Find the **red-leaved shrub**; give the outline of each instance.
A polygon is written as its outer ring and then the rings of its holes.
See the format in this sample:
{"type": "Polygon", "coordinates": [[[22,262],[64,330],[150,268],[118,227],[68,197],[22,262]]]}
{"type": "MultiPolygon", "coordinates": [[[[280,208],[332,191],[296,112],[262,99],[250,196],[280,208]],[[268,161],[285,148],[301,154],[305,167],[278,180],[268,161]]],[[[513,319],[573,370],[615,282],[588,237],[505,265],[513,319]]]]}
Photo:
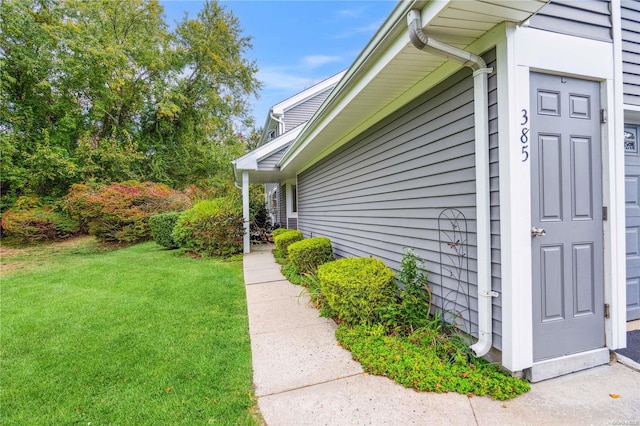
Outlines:
{"type": "Polygon", "coordinates": [[[149,217],[156,214],[173,211],[181,211],[190,207],[190,202],[187,196],[180,192],[172,189],[165,185],[151,182],[126,181],[105,186],[94,186],[78,184],[72,186],[66,200],[66,206],[72,217],[78,220],[85,226],[90,234],[96,236],[100,241],[132,243],[146,240],[150,238],[149,217]]]}
{"type": "Polygon", "coordinates": [[[18,199],[13,207],[6,211],[2,216],[2,228],[5,235],[12,237],[18,241],[25,243],[32,243],[40,241],[59,239],[73,236],[79,232],[79,227],[77,222],[61,211],[56,205],[44,203],[37,196],[23,196],[18,199]]]}

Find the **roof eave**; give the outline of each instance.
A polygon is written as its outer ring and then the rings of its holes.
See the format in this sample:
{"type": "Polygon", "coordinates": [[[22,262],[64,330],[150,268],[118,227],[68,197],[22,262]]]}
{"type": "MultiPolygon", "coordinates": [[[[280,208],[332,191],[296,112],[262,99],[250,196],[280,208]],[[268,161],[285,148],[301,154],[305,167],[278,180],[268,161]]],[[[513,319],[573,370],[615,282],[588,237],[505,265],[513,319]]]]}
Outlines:
{"type": "MultiPolygon", "coordinates": [[[[437,82],[460,69],[462,65],[449,62],[439,56],[419,51],[412,46],[409,37],[406,18],[409,9],[421,9],[423,28],[435,32],[434,38],[438,39],[440,32],[461,48],[477,48],[485,44],[487,35],[496,33],[505,21],[520,23],[537,13],[549,0],[527,0],[507,4],[499,1],[475,2],[461,2],[448,0],[400,2],[320,108],[311,118],[300,135],[291,145],[277,164],[281,170],[290,173],[289,169],[294,168],[299,173],[326,156],[380,119],[409,102],[437,82]],[[377,100],[375,104],[353,103],[354,99],[367,97],[366,89],[371,82],[385,83],[389,81],[385,99],[377,100]],[[468,7],[475,10],[467,13],[478,18],[467,22],[468,30],[461,30],[456,27],[443,28],[442,20],[452,21],[451,14],[468,7]],[[406,64],[410,60],[413,74],[410,79],[396,78],[391,71],[398,65],[406,64]],[[431,70],[420,67],[425,63],[429,63],[431,70]],[[490,14],[493,10],[499,12],[494,16],[490,14]],[[475,35],[462,34],[466,31],[475,35]],[[358,108],[367,111],[361,113],[358,108]]],[[[370,89],[368,94],[371,98],[376,89],[370,89]]],[[[480,50],[476,54],[484,52],[480,50]]]]}

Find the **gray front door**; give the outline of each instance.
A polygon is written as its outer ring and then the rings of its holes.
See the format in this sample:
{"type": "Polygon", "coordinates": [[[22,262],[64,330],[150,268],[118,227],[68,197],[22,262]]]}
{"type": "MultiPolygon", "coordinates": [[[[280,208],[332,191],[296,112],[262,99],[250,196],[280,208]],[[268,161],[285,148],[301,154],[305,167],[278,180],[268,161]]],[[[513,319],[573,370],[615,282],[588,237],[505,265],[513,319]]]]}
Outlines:
{"type": "Polygon", "coordinates": [[[625,153],[625,191],[626,235],[626,269],[627,321],[640,319],[640,155],[638,146],[640,134],[640,126],[627,125],[625,129],[624,149],[625,153]]]}
{"type": "Polygon", "coordinates": [[[605,343],[604,316],[602,193],[601,149],[599,111],[599,83],[547,74],[531,73],[530,154],[532,176],[532,227],[544,229],[545,235],[532,236],[533,304],[533,348],[534,362],[603,347],[605,343]]]}

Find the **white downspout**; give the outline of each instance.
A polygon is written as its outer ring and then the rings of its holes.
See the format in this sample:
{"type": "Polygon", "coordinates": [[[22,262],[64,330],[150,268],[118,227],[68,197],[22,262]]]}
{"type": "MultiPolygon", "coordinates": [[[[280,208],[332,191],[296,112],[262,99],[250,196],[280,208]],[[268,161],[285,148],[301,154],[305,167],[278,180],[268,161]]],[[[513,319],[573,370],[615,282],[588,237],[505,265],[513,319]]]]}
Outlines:
{"type": "Polygon", "coordinates": [[[474,83],[475,155],[476,187],[477,234],[478,292],[478,315],[479,339],[471,348],[478,357],[486,355],[492,347],[492,298],[498,295],[491,290],[490,192],[489,175],[488,87],[488,74],[494,70],[487,67],[485,62],[480,56],[435,40],[423,32],[420,11],[415,9],[408,12],[407,19],[409,30],[409,36],[413,45],[419,49],[460,63],[473,69],[474,83]]]}
{"type": "Polygon", "coordinates": [[[275,115],[275,114],[272,109],[270,112],[270,117],[275,121],[278,123],[277,129],[277,133],[276,137],[281,135],[285,133],[286,129],[284,121],[281,119],[282,115],[282,114],[275,115]]]}

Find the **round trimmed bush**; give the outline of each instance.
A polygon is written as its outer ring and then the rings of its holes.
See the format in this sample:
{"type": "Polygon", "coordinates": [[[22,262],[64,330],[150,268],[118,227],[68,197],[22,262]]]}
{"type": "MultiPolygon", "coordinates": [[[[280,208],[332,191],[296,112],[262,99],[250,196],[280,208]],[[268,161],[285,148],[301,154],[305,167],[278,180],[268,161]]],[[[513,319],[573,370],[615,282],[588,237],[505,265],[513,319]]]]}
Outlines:
{"type": "Polygon", "coordinates": [[[275,248],[279,251],[286,257],[288,257],[288,247],[293,243],[304,239],[301,231],[297,230],[290,230],[274,237],[275,248]]]}
{"type": "Polygon", "coordinates": [[[279,235],[283,234],[283,233],[291,231],[295,231],[294,229],[284,228],[277,228],[272,230],[272,235],[274,238],[279,235]]]}
{"type": "Polygon", "coordinates": [[[178,248],[179,244],[174,239],[172,235],[173,230],[181,214],[180,212],[169,212],[151,216],[149,219],[149,224],[152,238],[160,245],[166,248],[173,249],[178,248]]]}
{"type": "Polygon", "coordinates": [[[397,287],[393,271],[380,260],[373,258],[345,258],[320,265],[318,269],[318,276],[321,291],[330,307],[341,321],[349,325],[377,323],[384,309],[396,302],[397,287]]]}
{"type": "Polygon", "coordinates": [[[312,273],[316,273],[319,266],[330,261],[334,260],[330,238],[322,237],[314,237],[292,243],[288,248],[289,260],[292,265],[299,274],[312,273]]]}

